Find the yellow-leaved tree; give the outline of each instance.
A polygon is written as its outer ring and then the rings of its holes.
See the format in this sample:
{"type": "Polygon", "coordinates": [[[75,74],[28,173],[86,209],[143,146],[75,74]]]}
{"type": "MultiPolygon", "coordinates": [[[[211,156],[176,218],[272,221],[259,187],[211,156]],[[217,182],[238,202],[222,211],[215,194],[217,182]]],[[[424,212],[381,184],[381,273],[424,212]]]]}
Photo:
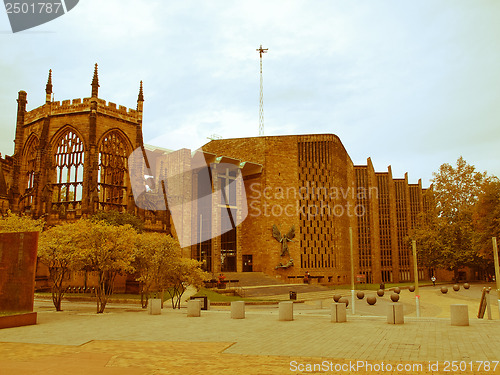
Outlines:
{"type": "MultiPolygon", "coordinates": [[[[171,298],[173,308],[180,308],[181,297],[188,286],[193,286],[199,288],[203,285],[203,281],[209,278],[209,275],[200,269],[201,263],[195,260],[184,258],[181,255],[181,249],[178,241],[168,235],[156,233],[143,233],[138,236],[135,266],[139,276],[137,280],[141,282],[142,289],[147,296],[154,291],[158,291],[163,304],[165,292],[169,294],[171,298]]],[[[144,308],[148,303],[143,303],[144,308]]]]}
{"type": "Polygon", "coordinates": [[[125,225],[117,226],[108,224],[102,221],[97,222],[93,222],[89,220],[78,220],[81,227],[79,231],[82,235],[80,253],[83,260],[83,266],[90,270],[95,271],[98,277],[98,282],[96,290],[97,304],[97,313],[102,313],[110,296],[112,295],[116,276],[123,273],[131,273],[134,271],[133,262],[135,257],[137,232],[129,225],[125,225]]]}
{"type": "Polygon", "coordinates": [[[210,278],[209,274],[201,269],[202,262],[192,259],[184,258],[180,256],[176,256],[171,260],[165,273],[165,278],[162,282],[170,287],[167,290],[171,297],[172,308],[180,308],[182,296],[188,286],[192,286],[198,289],[202,287],[204,281],[210,278]]]}
{"type": "Polygon", "coordinates": [[[138,274],[137,280],[140,282],[141,302],[143,308],[147,307],[149,297],[151,292],[155,291],[160,292],[163,304],[164,291],[168,286],[163,283],[166,277],[164,273],[168,271],[169,264],[180,250],[179,243],[169,235],[147,232],[142,233],[137,236],[136,252],[134,266],[138,274]]]}
{"type": "Polygon", "coordinates": [[[43,232],[40,237],[38,249],[38,253],[39,261],[47,266],[49,270],[49,277],[52,283],[52,298],[56,311],[62,311],[61,307],[61,303],[65,290],[63,283],[64,279],[73,271],[79,270],[82,266],[83,262],[81,249],[82,229],[82,225],[78,222],[74,223],[67,223],[56,226],[43,232]]]}
{"type": "Polygon", "coordinates": [[[29,216],[19,215],[13,214],[9,209],[6,215],[0,218],[0,232],[42,232],[45,223],[43,219],[33,219],[29,216]]]}

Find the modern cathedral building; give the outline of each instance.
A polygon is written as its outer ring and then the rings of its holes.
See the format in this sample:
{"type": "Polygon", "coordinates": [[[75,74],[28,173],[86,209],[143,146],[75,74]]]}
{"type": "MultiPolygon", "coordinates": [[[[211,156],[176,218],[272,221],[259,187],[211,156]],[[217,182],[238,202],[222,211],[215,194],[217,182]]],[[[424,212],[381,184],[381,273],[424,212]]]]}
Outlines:
{"type": "MultiPolygon", "coordinates": [[[[424,189],[419,184],[409,184],[407,175],[400,179],[393,179],[390,166],[387,172],[375,172],[371,160],[367,159],[367,165],[354,165],[339,138],[331,134],[318,134],[214,140],[203,146],[203,150],[218,156],[233,158],[237,162],[251,162],[262,166],[260,172],[243,177],[248,203],[248,215],[245,221],[236,228],[236,240],[230,252],[214,240],[205,247],[215,261],[211,267],[219,268],[219,253],[221,260],[234,255],[230,269],[223,262],[220,268],[234,271],[259,271],[291,280],[308,273],[323,283],[348,283],[350,279],[350,231],[353,243],[355,272],[359,280],[371,283],[408,281],[413,280],[413,260],[408,235],[425,208],[424,189]],[[283,255],[282,246],[273,235],[273,225],[277,228],[282,237],[293,228],[296,235],[287,244],[288,251],[283,255]]],[[[192,256],[202,260],[204,256],[196,246],[192,256]]],[[[421,268],[419,278],[429,277],[421,268]]]]}
{"type": "MultiPolygon", "coordinates": [[[[52,102],[52,78],[50,72],[46,88],[46,103],[37,108],[27,111],[27,92],[19,91],[14,155],[0,158],[0,208],[3,214],[8,210],[46,219],[48,226],[88,216],[100,210],[116,210],[135,214],[145,220],[145,229],[192,238],[183,250],[185,255],[203,261],[203,267],[210,272],[261,272],[288,281],[298,281],[307,272],[321,283],[344,284],[350,281],[350,252],[352,239],[355,272],[362,283],[399,282],[413,280],[413,264],[408,236],[426,207],[425,191],[420,184],[409,184],[407,175],[403,178],[393,178],[390,166],[387,172],[375,172],[370,158],[365,165],[354,165],[339,138],[332,134],[273,136],[213,140],[195,152],[185,149],[172,152],[143,144],[142,130],[143,92],[141,82],[136,109],[129,109],[98,98],[99,81],[96,64],[89,98],[52,102]],[[149,166],[157,176],[165,176],[174,170],[178,174],[195,171],[182,179],[182,190],[190,196],[211,196],[210,200],[193,200],[180,222],[171,217],[172,210],[157,210],[158,204],[147,205],[165,186],[159,183],[143,194],[147,204],[136,204],[130,178],[129,155],[137,149],[156,155],[161,162],[149,166]],[[210,185],[203,184],[192,165],[196,155],[209,170],[210,185]],[[219,230],[228,212],[232,226],[227,232],[219,230]],[[230,188],[230,183],[241,176],[243,183],[230,188]],[[246,203],[239,198],[246,195],[246,203]],[[180,234],[180,224],[185,228],[180,234]]],[[[419,278],[431,277],[424,269],[419,269],[419,278]]]]}

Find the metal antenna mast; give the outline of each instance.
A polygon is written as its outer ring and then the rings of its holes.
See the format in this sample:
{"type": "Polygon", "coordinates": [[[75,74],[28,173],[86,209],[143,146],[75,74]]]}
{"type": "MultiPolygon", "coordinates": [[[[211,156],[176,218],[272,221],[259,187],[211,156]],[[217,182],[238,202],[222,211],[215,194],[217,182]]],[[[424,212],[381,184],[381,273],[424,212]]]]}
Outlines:
{"type": "Polygon", "coordinates": [[[260,97],[259,118],[259,136],[263,136],[264,134],[264,119],[263,100],[263,84],[262,63],[262,59],[263,53],[267,53],[268,49],[263,49],[261,44],[260,48],[256,50],[260,55],[260,97]]]}

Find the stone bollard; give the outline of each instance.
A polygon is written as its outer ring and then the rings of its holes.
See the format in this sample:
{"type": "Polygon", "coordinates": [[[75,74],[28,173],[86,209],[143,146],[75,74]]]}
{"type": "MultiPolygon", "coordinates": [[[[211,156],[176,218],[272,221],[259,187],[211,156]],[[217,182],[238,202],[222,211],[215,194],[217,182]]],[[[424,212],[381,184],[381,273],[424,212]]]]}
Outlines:
{"type": "Polygon", "coordinates": [[[151,298],[148,302],[148,314],[151,315],[161,315],[161,298],[151,298]]]}
{"type": "Polygon", "coordinates": [[[332,303],[331,308],[331,322],[338,323],[347,321],[346,316],[346,305],[343,303],[332,303]]]}
{"type": "Polygon", "coordinates": [[[469,326],[468,310],[468,306],[467,305],[459,304],[454,304],[450,305],[450,311],[451,325],[456,326],[469,326]]]}
{"type": "Polygon", "coordinates": [[[403,305],[398,303],[392,303],[388,305],[387,316],[387,322],[390,324],[404,324],[404,320],[403,305]]]}
{"type": "Polygon", "coordinates": [[[245,317],[245,301],[232,301],[231,304],[231,318],[234,319],[244,319],[245,317]]]}
{"type": "Polygon", "coordinates": [[[293,319],[293,302],[289,301],[284,301],[279,303],[279,321],[292,321],[293,319]]]}
{"type": "Polygon", "coordinates": [[[200,317],[201,313],[201,304],[202,302],[198,299],[194,299],[192,300],[188,300],[187,303],[187,316],[190,317],[200,317]]]}
{"type": "Polygon", "coordinates": [[[161,299],[157,298],[153,298],[155,299],[149,299],[148,304],[148,314],[151,315],[160,315],[161,313],[161,299]]]}

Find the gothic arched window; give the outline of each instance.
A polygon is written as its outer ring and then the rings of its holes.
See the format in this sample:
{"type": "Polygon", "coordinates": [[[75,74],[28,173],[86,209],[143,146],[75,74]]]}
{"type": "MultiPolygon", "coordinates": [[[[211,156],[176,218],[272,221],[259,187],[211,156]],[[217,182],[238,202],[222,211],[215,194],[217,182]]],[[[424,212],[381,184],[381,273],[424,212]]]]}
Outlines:
{"type": "Polygon", "coordinates": [[[37,166],[37,153],[39,144],[39,140],[36,136],[32,136],[27,145],[25,155],[26,167],[25,192],[25,196],[23,200],[24,210],[30,210],[33,203],[34,203],[35,189],[35,177],[37,166]]]}
{"type": "MultiPolygon", "coordinates": [[[[60,136],[56,144],[55,159],[56,181],[52,184],[53,190],[53,203],[72,203],[81,202],[82,198],[83,184],[84,154],[84,144],[76,133],[72,130],[68,130],[60,136]]],[[[69,206],[65,208],[74,209],[76,206],[69,206]]]]}
{"type": "Polygon", "coordinates": [[[98,176],[99,194],[99,208],[104,210],[113,209],[120,211],[124,210],[127,204],[126,200],[127,192],[126,180],[127,168],[127,159],[128,155],[127,151],[126,142],[123,136],[118,131],[114,131],[107,134],[103,139],[99,148],[99,172],[98,176]]]}

